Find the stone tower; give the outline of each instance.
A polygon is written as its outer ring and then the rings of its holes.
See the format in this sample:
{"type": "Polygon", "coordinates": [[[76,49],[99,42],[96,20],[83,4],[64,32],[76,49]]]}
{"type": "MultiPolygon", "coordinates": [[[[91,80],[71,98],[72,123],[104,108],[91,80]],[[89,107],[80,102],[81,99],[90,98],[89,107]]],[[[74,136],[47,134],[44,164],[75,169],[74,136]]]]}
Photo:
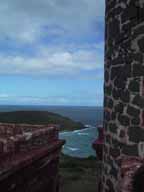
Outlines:
{"type": "Polygon", "coordinates": [[[105,18],[106,22],[105,35],[105,80],[104,91],[105,95],[104,102],[104,119],[105,137],[104,154],[103,159],[104,163],[103,176],[103,192],[116,192],[120,191],[119,181],[120,177],[120,168],[121,170],[120,160],[126,157],[130,157],[135,156],[140,158],[144,156],[144,0],[106,0],[106,13],[105,18]]]}

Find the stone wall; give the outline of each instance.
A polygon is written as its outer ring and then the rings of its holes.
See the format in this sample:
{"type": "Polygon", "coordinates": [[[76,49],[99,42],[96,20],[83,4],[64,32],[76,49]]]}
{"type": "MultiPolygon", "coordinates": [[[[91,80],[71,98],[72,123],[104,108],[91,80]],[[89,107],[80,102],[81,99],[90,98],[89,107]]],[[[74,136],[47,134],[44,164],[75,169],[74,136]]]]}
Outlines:
{"type": "Polygon", "coordinates": [[[0,154],[10,153],[14,153],[16,154],[23,151],[24,152],[25,151],[26,152],[30,150],[41,146],[50,144],[54,141],[58,140],[58,134],[59,126],[50,124],[48,125],[38,125],[18,124],[2,124],[1,122],[0,127],[0,154]]]}
{"type": "Polygon", "coordinates": [[[65,142],[63,140],[59,140],[58,134],[59,128],[58,130],[59,125],[42,125],[10,124],[0,124],[0,189],[4,192],[44,192],[48,191],[53,192],[58,192],[59,182],[58,180],[59,174],[58,170],[59,166],[59,157],[62,146],[65,142]]]}
{"type": "Polygon", "coordinates": [[[143,157],[144,153],[144,0],[106,0],[106,12],[105,19],[106,17],[105,40],[105,81],[104,90],[105,94],[104,103],[104,117],[105,139],[104,153],[103,186],[103,192],[117,192],[121,190],[118,183],[120,168],[120,159],[124,157],[136,156],[143,157]]]}

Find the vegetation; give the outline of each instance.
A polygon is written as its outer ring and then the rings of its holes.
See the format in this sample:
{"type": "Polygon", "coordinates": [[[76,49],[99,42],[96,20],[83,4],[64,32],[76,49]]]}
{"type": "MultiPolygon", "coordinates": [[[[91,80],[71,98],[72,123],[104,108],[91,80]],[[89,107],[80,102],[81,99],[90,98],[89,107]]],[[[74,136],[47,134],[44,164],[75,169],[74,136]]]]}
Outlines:
{"type": "Polygon", "coordinates": [[[61,127],[62,132],[64,130],[70,131],[80,129],[81,129],[85,126],[82,123],[78,122],[76,122],[70,119],[71,118],[64,117],[58,114],[50,112],[44,111],[16,111],[12,112],[0,112],[0,122],[5,123],[20,123],[37,124],[52,124],[50,123],[55,124],[59,124],[61,127]]]}
{"type": "Polygon", "coordinates": [[[83,192],[95,192],[97,187],[97,184],[99,183],[96,182],[100,173],[101,168],[101,164],[97,159],[96,161],[96,157],[82,158],[80,158],[70,157],[62,154],[60,160],[60,166],[61,184],[62,192],[72,192],[76,191],[83,192]]]}

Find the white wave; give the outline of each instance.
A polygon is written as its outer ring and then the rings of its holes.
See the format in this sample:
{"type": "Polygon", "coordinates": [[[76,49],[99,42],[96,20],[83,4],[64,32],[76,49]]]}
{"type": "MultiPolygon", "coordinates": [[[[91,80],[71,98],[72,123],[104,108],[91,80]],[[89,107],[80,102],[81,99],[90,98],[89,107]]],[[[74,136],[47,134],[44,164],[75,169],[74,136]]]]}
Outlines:
{"type": "Polygon", "coordinates": [[[76,133],[79,135],[85,136],[89,136],[89,133],[76,133]]]}
{"type": "Polygon", "coordinates": [[[87,127],[85,128],[90,128],[91,126],[92,125],[87,124],[83,126],[87,127]]]}
{"type": "MultiPolygon", "coordinates": [[[[90,131],[91,130],[91,128],[85,128],[80,130],[75,130],[75,131],[73,131],[73,133],[81,133],[82,132],[90,131]]],[[[93,129],[93,128],[92,128],[93,129]]]]}
{"type": "Polygon", "coordinates": [[[58,135],[63,136],[69,136],[73,133],[71,132],[62,132],[58,135]]]}
{"type": "Polygon", "coordinates": [[[77,130],[73,131],[73,133],[77,133],[81,131],[80,130],[77,130]]]}
{"type": "Polygon", "coordinates": [[[61,130],[60,135],[68,135],[72,133],[75,133],[84,132],[88,130],[88,131],[93,129],[97,127],[93,126],[90,125],[88,128],[86,127],[82,129],[78,130],[70,131],[62,131],[61,130]]]}
{"type": "Polygon", "coordinates": [[[65,147],[68,149],[72,151],[78,151],[79,149],[78,148],[70,147],[65,147]]]}

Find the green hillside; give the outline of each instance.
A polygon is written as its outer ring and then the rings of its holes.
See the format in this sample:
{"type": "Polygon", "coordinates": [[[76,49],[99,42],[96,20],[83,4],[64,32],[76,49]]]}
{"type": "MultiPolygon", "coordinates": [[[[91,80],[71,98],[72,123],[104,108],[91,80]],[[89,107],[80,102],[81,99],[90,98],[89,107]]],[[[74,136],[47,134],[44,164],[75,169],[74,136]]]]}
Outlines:
{"type": "Polygon", "coordinates": [[[78,129],[82,129],[84,126],[82,123],[78,122],[76,122],[70,119],[71,118],[64,117],[58,114],[50,112],[44,111],[16,111],[12,112],[0,112],[0,122],[5,123],[19,123],[36,124],[48,124],[50,123],[55,124],[59,124],[61,127],[61,131],[66,130],[70,131],[78,129]]]}

